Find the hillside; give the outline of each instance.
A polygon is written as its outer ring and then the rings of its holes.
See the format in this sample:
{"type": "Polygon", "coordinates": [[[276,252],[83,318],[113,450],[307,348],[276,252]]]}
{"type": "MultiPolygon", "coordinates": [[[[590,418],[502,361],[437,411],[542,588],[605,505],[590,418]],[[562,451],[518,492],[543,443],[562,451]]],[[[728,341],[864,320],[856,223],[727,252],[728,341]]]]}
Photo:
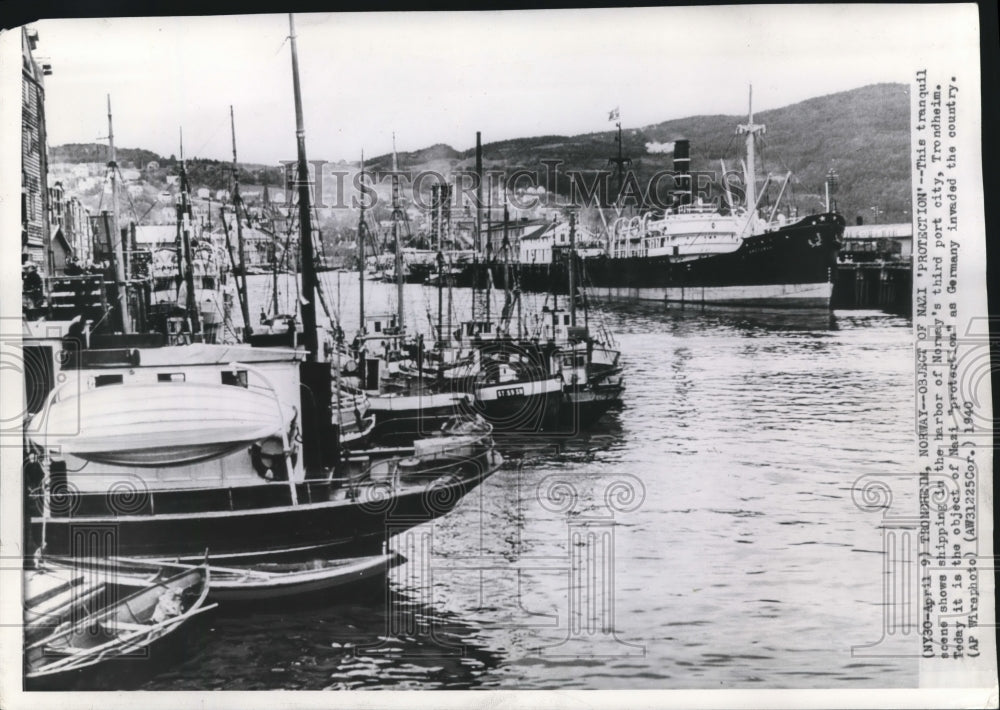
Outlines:
{"type": "MultiPolygon", "coordinates": [[[[868,222],[875,221],[875,206],[881,222],[908,221],[910,206],[910,169],[909,88],[903,84],[878,84],[820,97],[754,115],[755,122],[767,125],[759,148],[758,170],[780,176],[791,169],[794,180],[783,198],[807,212],[821,209],[826,172],[833,167],[839,175],[839,188],[834,196],[842,213],[853,223],[858,215],[868,222]]],[[[730,170],[738,166],[743,140],[735,136],[735,127],[747,117],[717,115],[688,117],[623,131],[623,151],[643,187],[657,171],[673,168],[669,144],[682,137],[690,142],[693,171],[719,171],[719,159],[725,159],[730,170]]],[[[571,191],[566,171],[588,171],[588,184],[595,170],[608,170],[608,158],[616,152],[615,132],[611,123],[612,130],[574,136],[545,135],[487,143],[483,146],[485,168],[509,172],[522,168],[538,176],[542,186],[566,196],[571,191]],[[561,161],[559,181],[545,185],[546,168],[542,161],[561,161]]],[[[452,170],[474,170],[474,149],[458,151],[442,143],[399,154],[400,168],[409,171],[434,170],[446,175],[452,170]]],[[[227,190],[231,185],[231,167],[229,162],[194,158],[185,161],[192,189],[227,190]]],[[[160,166],[143,177],[157,190],[177,169],[175,156],[163,157],[143,149],[118,149],[119,162],[140,169],[155,160],[160,166]]],[[[107,148],[99,144],[72,144],[50,148],[50,163],[103,162],[107,148]]],[[[240,164],[240,183],[280,185],[283,173],[281,166],[240,164]]],[[[391,154],[367,159],[368,170],[390,170],[391,154]]]]}
{"type": "MultiPolygon", "coordinates": [[[[910,103],[908,86],[901,84],[878,84],[820,97],[778,109],[755,113],[755,122],[767,125],[759,151],[758,170],[779,175],[792,170],[791,198],[805,211],[819,209],[827,171],[833,167],[839,175],[839,187],[835,195],[839,208],[852,223],[857,214],[872,222],[876,205],[882,222],[908,221],[910,205],[910,103]]],[[[670,143],[682,137],[691,141],[692,170],[719,171],[719,159],[725,159],[729,168],[737,166],[743,139],[735,137],[736,124],[746,121],[746,116],[713,115],[688,117],[623,131],[623,154],[633,160],[633,169],[643,186],[656,171],[672,168],[672,155],[646,150],[649,144],[670,143]]],[[[574,136],[549,135],[487,143],[482,146],[486,168],[526,169],[541,176],[546,173],[542,160],[561,160],[560,170],[594,171],[608,169],[608,159],[616,152],[615,130],[574,136]]],[[[432,149],[399,155],[400,166],[409,170],[438,168],[445,147],[435,146],[435,161],[427,160],[424,154],[432,149]]],[[[474,148],[449,159],[451,168],[474,169],[474,148]]],[[[392,157],[384,154],[369,161],[370,168],[389,169],[392,157]]],[[[568,180],[562,179],[555,189],[561,194],[569,194],[568,180]]]]}

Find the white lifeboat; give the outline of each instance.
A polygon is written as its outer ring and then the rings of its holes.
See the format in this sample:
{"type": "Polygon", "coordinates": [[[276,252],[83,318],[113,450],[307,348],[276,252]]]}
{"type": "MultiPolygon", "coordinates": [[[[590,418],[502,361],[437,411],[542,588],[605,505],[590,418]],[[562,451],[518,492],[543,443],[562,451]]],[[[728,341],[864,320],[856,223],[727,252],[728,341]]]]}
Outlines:
{"type": "Polygon", "coordinates": [[[280,411],[272,394],[231,385],[181,382],[109,385],[56,400],[32,421],[28,431],[30,440],[40,447],[92,461],[115,465],[147,467],[180,466],[219,457],[255,441],[280,435],[282,427],[289,428],[297,412],[292,405],[283,404],[280,411]]]}

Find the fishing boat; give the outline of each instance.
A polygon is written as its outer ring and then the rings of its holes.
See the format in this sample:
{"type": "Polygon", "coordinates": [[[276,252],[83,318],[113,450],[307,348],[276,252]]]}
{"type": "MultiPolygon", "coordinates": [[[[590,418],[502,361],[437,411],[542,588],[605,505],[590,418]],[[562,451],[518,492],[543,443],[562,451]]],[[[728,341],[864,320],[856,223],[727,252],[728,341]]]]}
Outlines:
{"type": "Polygon", "coordinates": [[[341,381],[336,387],[336,393],[333,399],[333,415],[334,423],[337,428],[341,446],[350,449],[362,448],[369,443],[369,438],[375,426],[375,415],[371,410],[370,401],[364,392],[341,381]]]}
{"type": "MultiPolygon", "coordinates": [[[[173,247],[162,247],[152,252],[150,295],[150,316],[161,327],[169,327],[176,338],[188,338],[199,332],[205,342],[221,341],[226,323],[231,320],[232,294],[223,251],[214,241],[210,232],[196,235],[183,150],[183,139],[180,141],[180,199],[176,206],[176,241],[173,247]]],[[[114,151],[112,138],[111,148],[113,161],[114,151]]]]}
{"type": "MultiPolygon", "coordinates": [[[[688,140],[677,140],[674,146],[675,204],[666,210],[619,216],[608,228],[608,241],[603,251],[582,261],[592,298],[616,301],[642,300],[702,304],[798,308],[830,308],[839,245],[846,225],[842,215],[830,211],[798,218],[779,212],[781,200],[792,174],[780,180],[767,175],[759,191],[755,162],[755,139],[766,127],[754,121],[751,99],[747,123],[738,126],[738,132],[746,135],[745,199],[740,205],[726,182],[722,181],[724,204],[712,204],[692,198],[688,140]],[[761,202],[771,184],[780,184],[779,196],[769,210],[762,209],[761,202]]],[[[558,272],[557,280],[564,283],[567,260],[559,255],[560,248],[553,246],[552,263],[521,264],[532,283],[558,272]]]]}
{"type": "MultiPolygon", "coordinates": [[[[29,495],[32,541],[51,554],[72,554],[73,530],[84,524],[113,527],[119,552],[126,555],[167,556],[198,554],[208,547],[217,561],[251,555],[357,556],[380,550],[397,517],[411,525],[443,515],[501,464],[488,428],[481,429],[472,448],[466,438],[453,436],[426,414],[407,439],[391,449],[369,447],[353,453],[337,443],[329,364],[307,362],[307,349],[257,348],[245,345],[192,344],[173,347],[80,351],[76,368],[57,370],[66,379],[28,426],[28,442],[40,455],[48,483],[29,495]],[[413,459],[433,461],[434,478],[407,479],[377,465],[384,459],[413,459]],[[422,439],[431,439],[462,454],[450,462],[421,454],[422,439]],[[100,422],[114,422],[122,431],[72,420],[72,411],[107,412],[100,422]],[[142,410],[142,404],[158,406],[170,402],[159,431],[155,428],[157,409],[142,410]],[[203,405],[215,419],[184,421],[184,410],[194,416],[203,405]],[[178,392],[202,393],[197,399],[177,398],[178,392]],[[62,491],[70,499],[53,502],[54,491],[62,491]],[[117,412],[134,412],[135,422],[117,412]]],[[[54,352],[59,340],[47,346],[54,352]]]]}
{"type": "Polygon", "coordinates": [[[148,661],[157,653],[162,653],[167,641],[187,622],[196,616],[212,610],[216,605],[205,605],[210,585],[210,575],[205,567],[195,567],[153,583],[92,614],[65,623],[51,634],[27,645],[24,652],[26,669],[25,678],[29,689],[69,688],[79,681],[92,681],[100,666],[123,662],[148,661]]]}
{"type": "MultiPolygon", "coordinates": [[[[316,559],[299,562],[262,562],[233,566],[207,565],[211,578],[209,597],[211,601],[246,602],[292,597],[329,590],[384,576],[388,570],[404,561],[396,552],[368,556],[328,560],[316,559]]],[[[172,574],[191,569],[191,565],[177,560],[116,557],[106,559],[45,557],[40,563],[45,569],[53,572],[86,573],[105,576],[109,583],[126,587],[144,587],[150,585],[150,579],[166,573],[172,574]]]]}
{"type": "Polygon", "coordinates": [[[44,366],[25,370],[26,388],[43,402],[27,424],[26,460],[36,460],[41,480],[26,492],[27,548],[49,555],[76,556],[79,530],[108,531],[96,543],[124,556],[197,559],[209,548],[216,563],[349,558],[380,554],[389,537],[450,512],[468,493],[499,468],[503,460],[494,447],[491,428],[472,422],[474,434],[425,415],[421,427],[389,445],[348,448],[345,417],[355,418],[352,392],[345,394],[322,345],[316,309],[321,297],[314,270],[310,200],[294,22],[290,17],[298,154],[302,337],[283,345],[205,343],[195,331],[189,341],[174,340],[166,333],[134,330],[124,297],[122,326],[108,333],[105,319],[60,322],[25,320],[24,348],[44,366]],[[70,404],[76,402],[101,425],[74,420],[70,404]],[[155,418],[164,402],[170,405],[157,430],[155,418]]]}
{"type": "Polygon", "coordinates": [[[561,410],[561,423],[563,430],[575,431],[596,421],[609,409],[620,405],[625,386],[619,352],[616,348],[613,336],[602,326],[597,328],[596,334],[591,330],[587,289],[577,287],[580,282],[578,271],[581,255],[576,247],[576,214],[571,212],[569,221],[567,274],[568,278],[569,308],[568,313],[560,308],[555,290],[550,294],[553,300],[553,307],[543,306],[541,314],[543,318],[533,336],[555,348],[552,362],[560,378],[564,401],[561,410]],[[583,302],[583,325],[579,324],[577,316],[577,301],[583,302]]]}
{"type": "MultiPolygon", "coordinates": [[[[404,318],[405,308],[404,294],[405,270],[401,237],[403,214],[399,204],[398,163],[394,142],[393,147],[392,220],[392,235],[395,249],[394,278],[396,285],[396,312],[387,314],[365,314],[364,274],[366,233],[365,208],[361,206],[358,231],[359,305],[359,330],[348,351],[338,364],[353,385],[364,391],[377,423],[375,439],[399,430],[416,435],[421,429],[410,430],[424,419],[448,416],[468,410],[471,396],[464,392],[441,386],[441,382],[422,376],[425,351],[422,337],[418,336],[408,345],[404,318]]],[[[361,165],[361,182],[366,179],[363,155],[361,165]]]]}
{"type": "Polygon", "coordinates": [[[511,259],[511,244],[508,231],[510,202],[504,194],[504,232],[500,250],[504,291],[504,303],[495,328],[488,313],[493,279],[487,279],[485,298],[487,309],[485,321],[477,321],[475,311],[471,321],[464,324],[464,335],[472,338],[463,345],[472,348],[478,355],[480,369],[473,382],[477,408],[498,430],[510,432],[530,432],[553,431],[560,415],[563,385],[560,373],[554,371],[554,348],[524,338],[524,321],[522,311],[521,293],[516,266],[511,259]]]}

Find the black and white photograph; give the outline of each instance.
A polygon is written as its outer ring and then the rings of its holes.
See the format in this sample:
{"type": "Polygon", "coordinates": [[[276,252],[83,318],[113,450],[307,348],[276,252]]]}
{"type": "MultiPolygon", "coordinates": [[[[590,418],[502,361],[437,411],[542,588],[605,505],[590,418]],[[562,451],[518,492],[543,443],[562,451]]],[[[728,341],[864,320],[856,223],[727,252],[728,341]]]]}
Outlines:
{"type": "Polygon", "coordinates": [[[988,303],[980,42],[980,10],[975,4],[829,4],[382,12],[288,12],[154,16],[38,18],[0,30],[0,291],[0,557],[0,706],[18,708],[194,703],[207,707],[620,706],[997,707],[993,534],[993,379],[997,341],[988,303]]]}

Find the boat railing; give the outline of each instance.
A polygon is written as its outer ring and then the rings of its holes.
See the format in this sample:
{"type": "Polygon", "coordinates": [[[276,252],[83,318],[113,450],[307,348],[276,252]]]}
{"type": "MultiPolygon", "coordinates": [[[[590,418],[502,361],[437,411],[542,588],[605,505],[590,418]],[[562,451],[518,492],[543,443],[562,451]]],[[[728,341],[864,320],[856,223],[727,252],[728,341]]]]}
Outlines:
{"type": "Polygon", "coordinates": [[[203,487],[174,488],[158,490],[129,485],[93,493],[81,493],[70,483],[54,483],[50,490],[33,492],[28,495],[34,509],[47,518],[60,518],[78,516],[105,516],[118,517],[249,511],[259,509],[328,502],[344,480],[326,477],[320,479],[297,481],[278,479],[247,485],[209,488],[203,487]],[[291,490],[294,486],[295,503],[291,490]]]}
{"type": "Polygon", "coordinates": [[[363,496],[365,491],[374,491],[374,500],[382,500],[385,493],[396,490],[408,480],[418,482],[432,481],[448,474],[464,477],[468,474],[483,475],[490,459],[483,460],[483,451],[469,456],[466,445],[451,452],[446,450],[432,457],[416,458],[411,455],[399,455],[372,462],[358,475],[332,479],[332,486],[343,487],[349,500],[357,500],[363,496]]]}

